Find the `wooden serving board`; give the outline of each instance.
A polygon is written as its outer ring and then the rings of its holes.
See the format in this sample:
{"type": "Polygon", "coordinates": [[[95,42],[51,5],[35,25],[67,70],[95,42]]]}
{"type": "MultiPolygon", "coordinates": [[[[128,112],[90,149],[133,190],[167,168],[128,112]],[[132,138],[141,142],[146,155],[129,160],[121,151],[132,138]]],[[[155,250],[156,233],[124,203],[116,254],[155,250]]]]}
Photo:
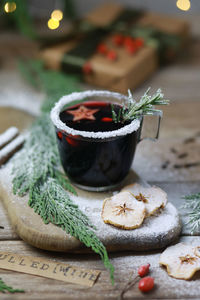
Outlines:
{"type": "MultiPolygon", "coordinates": [[[[131,250],[141,251],[145,250],[162,248],[173,242],[179,236],[181,229],[180,219],[176,209],[171,203],[168,203],[164,210],[159,214],[146,219],[140,228],[133,230],[123,230],[104,223],[101,218],[101,211],[103,199],[112,195],[114,192],[102,193],[88,192],[77,189],[78,197],[73,195],[71,196],[81,209],[91,220],[97,228],[97,235],[105,245],[108,251],[131,250]]],[[[17,234],[26,242],[36,247],[47,250],[58,251],[83,252],[88,250],[75,238],[66,233],[60,228],[52,224],[45,225],[39,215],[36,214],[33,209],[28,206],[28,196],[20,197],[12,194],[12,178],[11,174],[12,166],[12,158],[7,164],[0,168],[0,198],[3,202],[7,210],[12,225],[17,234]]],[[[124,184],[124,185],[135,182],[141,182],[141,179],[131,170],[124,184]]]]}

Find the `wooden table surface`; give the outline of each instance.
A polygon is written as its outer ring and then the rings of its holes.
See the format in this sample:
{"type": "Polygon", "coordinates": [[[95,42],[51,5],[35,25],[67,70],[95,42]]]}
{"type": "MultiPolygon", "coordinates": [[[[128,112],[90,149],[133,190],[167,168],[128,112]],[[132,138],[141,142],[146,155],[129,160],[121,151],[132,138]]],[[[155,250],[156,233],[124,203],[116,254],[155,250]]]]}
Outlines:
{"type": "MultiPolygon", "coordinates": [[[[159,70],[141,87],[136,90],[134,94],[139,95],[149,86],[153,88],[162,87],[167,98],[172,99],[172,104],[164,109],[164,117],[159,141],[155,143],[148,141],[141,142],[138,146],[134,162],[134,169],[140,176],[151,184],[155,184],[164,189],[168,194],[169,199],[178,209],[181,215],[183,223],[183,230],[180,240],[190,244],[200,245],[200,233],[198,232],[192,235],[190,229],[186,224],[187,219],[181,207],[183,203],[182,196],[194,192],[199,192],[200,170],[200,43],[200,33],[196,30],[200,20],[199,16],[190,17],[194,34],[191,43],[190,49],[182,53],[176,62],[159,70]],[[179,158],[178,154],[187,153],[186,158],[179,158]],[[188,142],[188,138],[196,136],[195,141],[188,142]],[[184,167],[188,164],[192,166],[184,167]]],[[[0,294],[0,299],[105,299],[116,299],[126,283],[131,273],[137,271],[138,266],[147,263],[151,264],[151,275],[155,278],[156,286],[154,290],[147,294],[142,294],[136,286],[126,293],[125,299],[143,299],[147,298],[154,299],[200,299],[200,274],[198,274],[190,281],[177,280],[169,277],[164,269],[159,267],[158,261],[161,251],[153,251],[144,253],[128,252],[121,252],[109,254],[115,269],[115,283],[113,287],[109,280],[109,275],[98,256],[94,255],[82,254],[55,253],[39,250],[28,245],[19,238],[11,227],[5,209],[0,201],[0,223],[5,229],[0,229],[0,251],[9,251],[26,255],[38,256],[50,259],[54,258],[61,262],[82,267],[101,270],[101,274],[97,282],[92,288],[88,288],[55,280],[0,269],[0,276],[6,283],[15,287],[25,289],[25,294],[0,294]]],[[[19,37],[3,34],[5,48],[0,50],[0,61],[2,67],[0,71],[0,104],[5,105],[5,95],[8,99],[6,103],[15,104],[13,97],[18,97],[18,105],[23,107],[25,97],[29,97],[30,101],[35,101],[36,110],[43,97],[40,93],[33,90],[20,78],[18,73],[12,66],[13,51],[17,49],[17,53],[21,55],[23,51],[22,47],[16,48],[15,41],[19,41],[19,37]]],[[[34,52],[37,47],[20,37],[20,45],[34,52]]]]}

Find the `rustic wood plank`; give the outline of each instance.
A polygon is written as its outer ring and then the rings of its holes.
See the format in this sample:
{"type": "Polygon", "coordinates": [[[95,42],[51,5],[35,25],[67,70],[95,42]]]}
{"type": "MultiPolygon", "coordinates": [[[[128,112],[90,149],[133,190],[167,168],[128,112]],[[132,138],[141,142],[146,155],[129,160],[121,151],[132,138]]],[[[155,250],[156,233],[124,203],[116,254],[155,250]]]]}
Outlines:
{"type": "Polygon", "coordinates": [[[20,132],[23,131],[28,128],[32,123],[34,119],[35,118],[28,113],[18,109],[11,107],[0,107],[0,134],[2,133],[9,128],[9,127],[14,126],[18,128],[20,132]]]}
{"type": "MultiPolygon", "coordinates": [[[[120,292],[127,282],[132,273],[136,274],[138,267],[142,264],[147,263],[151,263],[151,274],[155,279],[156,283],[156,287],[147,297],[151,299],[191,299],[199,299],[200,289],[199,280],[200,274],[196,275],[193,280],[189,281],[178,280],[168,276],[166,270],[160,267],[158,263],[160,252],[153,251],[146,253],[124,252],[120,254],[114,254],[110,255],[112,262],[116,268],[115,277],[115,286],[112,286],[109,280],[109,274],[104,268],[100,259],[93,255],[83,255],[81,256],[69,254],[53,253],[36,249],[31,247],[20,241],[0,241],[0,251],[12,251],[24,255],[31,255],[50,259],[54,259],[60,262],[71,264],[77,266],[101,270],[101,275],[96,284],[91,288],[87,288],[77,285],[63,283],[63,282],[10,271],[0,269],[0,276],[9,284],[19,288],[23,287],[27,292],[24,294],[18,294],[12,295],[12,299],[66,299],[66,294],[68,299],[116,299],[120,292]]],[[[145,299],[148,295],[141,294],[136,285],[126,295],[126,299],[145,299]]],[[[183,237],[181,241],[195,245],[200,245],[200,237],[183,237]]],[[[10,299],[11,295],[6,294],[3,299],[10,299]]]]}
{"type": "Polygon", "coordinates": [[[170,99],[174,99],[177,101],[183,101],[190,99],[195,100],[199,100],[199,94],[200,86],[199,88],[200,76],[200,70],[198,64],[198,59],[195,65],[196,59],[194,63],[193,61],[194,66],[188,65],[188,63],[183,65],[181,64],[174,64],[161,68],[156,72],[152,76],[149,80],[144,83],[141,87],[137,89],[134,93],[137,96],[143,94],[146,89],[150,86],[154,90],[161,86],[166,95],[170,99]]]}
{"type": "Polygon", "coordinates": [[[166,181],[172,182],[179,181],[200,181],[200,173],[199,156],[198,143],[195,148],[185,151],[185,149],[182,145],[183,139],[173,138],[175,139],[166,139],[160,140],[156,143],[154,143],[147,141],[142,142],[138,147],[136,153],[133,163],[133,168],[137,174],[146,181],[157,181],[161,182],[166,181]],[[171,149],[182,149],[177,152],[181,154],[188,153],[187,157],[180,159],[172,153],[171,149]]]}
{"type": "MultiPolygon", "coordinates": [[[[199,182],[165,182],[151,181],[153,182],[148,182],[152,185],[156,185],[163,189],[163,190],[167,192],[168,196],[168,201],[170,201],[178,210],[181,216],[183,228],[182,233],[182,235],[192,235],[190,234],[200,235],[200,233],[198,232],[191,233],[190,227],[186,224],[188,220],[188,216],[187,218],[186,213],[181,206],[183,205],[184,201],[183,196],[186,195],[199,192],[199,182]]],[[[7,212],[3,206],[3,205],[0,201],[0,225],[1,225],[5,227],[4,229],[0,229],[0,240],[15,240],[20,239],[15,232],[10,223],[8,217],[7,212]]]]}
{"type": "Polygon", "coordinates": [[[161,125],[161,132],[159,140],[155,143],[150,141],[143,141],[138,145],[132,168],[146,181],[172,181],[170,182],[179,181],[194,181],[200,180],[200,133],[199,120],[200,102],[174,102],[169,106],[164,108],[164,114],[163,121],[161,125]],[[187,140],[191,138],[195,138],[192,140],[187,140]]]}
{"type": "Polygon", "coordinates": [[[172,63],[165,66],[161,66],[152,76],[139,87],[133,91],[134,95],[138,97],[143,94],[146,89],[150,86],[154,91],[159,87],[161,87],[168,98],[177,101],[185,101],[192,100],[199,101],[200,83],[200,71],[199,67],[200,61],[200,40],[198,35],[197,37],[195,32],[195,37],[191,38],[188,46],[184,49],[183,49],[179,55],[172,63]]]}
{"type": "Polygon", "coordinates": [[[5,228],[0,228],[0,240],[15,240],[19,239],[18,235],[15,232],[12,228],[12,227],[9,220],[7,212],[4,207],[1,201],[1,196],[0,199],[0,226],[2,226],[5,228]]]}
{"type": "MultiPolygon", "coordinates": [[[[171,137],[179,137],[188,138],[195,134],[200,132],[199,109],[200,111],[200,97],[198,102],[192,101],[188,96],[187,101],[175,102],[174,100],[174,96],[171,99],[171,104],[168,106],[162,107],[163,113],[163,117],[161,127],[161,131],[160,138],[171,137]]],[[[200,76],[199,78],[199,85],[200,83],[200,76]]],[[[165,96],[169,99],[168,95],[165,96]]]]}
{"type": "Polygon", "coordinates": [[[200,190],[199,186],[199,182],[186,182],[188,183],[182,182],[150,182],[152,185],[156,185],[163,189],[163,190],[167,192],[168,196],[168,201],[169,201],[174,204],[174,205],[178,210],[179,213],[181,217],[183,229],[182,227],[182,235],[186,236],[193,235],[200,235],[200,231],[191,232],[191,228],[190,227],[187,223],[188,221],[188,217],[185,210],[183,208],[184,201],[183,196],[199,192],[200,190]]]}
{"type": "MultiPolygon", "coordinates": [[[[109,197],[113,194],[110,192],[99,193],[91,192],[87,192],[76,188],[79,197],[71,196],[73,200],[89,218],[94,226],[97,228],[96,234],[106,247],[108,251],[136,250],[140,249],[140,251],[154,249],[160,249],[172,243],[180,235],[181,227],[178,213],[174,206],[167,204],[164,212],[155,217],[147,218],[139,229],[121,232],[121,229],[104,224],[101,217],[102,204],[104,199],[109,197]],[[158,228],[158,224],[165,223],[165,226],[158,228]]],[[[57,251],[82,252],[83,245],[75,238],[71,236],[57,226],[53,225],[52,223],[44,224],[40,216],[34,212],[34,210],[27,205],[28,201],[28,195],[21,197],[12,194],[12,177],[10,176],[12,168],[12,164],[8,163],[5,167],[0,170],[0,193],[4,204],[7,210],[9,218],[13,227],[21,238],[28,243],[36,247],[43,249],[57,251]]],[[[140,178],[130,171],[129,182],[127,177],[127,183],[140,182],[140,178]]]]}

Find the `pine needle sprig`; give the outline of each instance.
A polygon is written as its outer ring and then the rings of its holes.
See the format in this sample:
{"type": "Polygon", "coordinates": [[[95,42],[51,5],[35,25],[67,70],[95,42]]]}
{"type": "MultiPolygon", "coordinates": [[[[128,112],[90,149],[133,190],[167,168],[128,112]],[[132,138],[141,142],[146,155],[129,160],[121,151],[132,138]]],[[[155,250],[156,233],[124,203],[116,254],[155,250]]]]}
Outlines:
{"type": "Polygon", "coordinates": [[[149,88],[140,99],[137,103],[134,99],[129,89],[128,94],[128,100],[126,104],[125,103],[126,106],[119,110],[118,117],[117,115],[113,108],[112,107],[112,112],[113,116],[115,113],[116,117],[112,120],[114,120],[114,122],[121,122],[123,123],[130,120],[140,117],[144,115],[152,115],[155,113],[160,113],[161,115],[162,111],[154,108],[155,105],[165,105],[169,104],[169,100],[164,100],[164,95],[161,90],[162,89],[158,89],[155,94],[151,95],[149,95],[150,88],[149,88]]]}
{"type": "Polygon", "coordinates": [[[197,194],[193,194],[182,197],[185,199],[185,202],[183,206],[182,207],[187,210],[186,216],[187,214],[188,218],[188,222],[187,223],[191,229],[192,232],[200,231],[200,193],[195,193],[197,194]]]}
{"type": "Polygon", "coordinates": [[[76,193],[75,191],[70,183],[59,170],[60,162],[53,125],[50,122],[49,114],[43,113],[41,117],[38,118],[31,129],[22,151],[15,158],[14,163],[13,174],[15,175],[13,179],[13,193],[23,197],[27,192],[29,195],[28,205],[33,208],[36,213],[40,215],[46,225],[50,222],[62,228],[67,233],[77,238],[87,246],[92,248],[96,253],[100,255],[106,267],[110,270],[111,279],[113,282],[113,275],[114,269],[112,265],[109,261],[106,249],[102,243],[97,237],[94,231],[95,228],[88,218],[70,198],[66,190],[76,193]]]}
{"type": "Polygon", "coordinates": [[[200,200],[200,193],[195,193],[197,194],[193,194],[185,196],[183,197],[187,200],[196,200],[196,199],[200,200]]]}
{"type": "Polygon", "coordinates": [[[41,202],[46,204],[48,208],[49,206],[48,214],[45,219],[61,227],[65,231],[78,239],[88,247],[91,247],[93,251],[100,255],[105,265],[110,271],[112,282],[114,269],[109,261],[105,247],[102,243],[97,237],[93,229],[96,229],[85,214],[83,214],[81,210],[74,203],[64,189],[59,185],[55,179],[49,178],[43,187],[44,191],[41,195],[41,202]]]}
{"type": "Polygon", "coordinates": [[[28,205],[33,208],[36,213],[40,215],[45,224],[52,223],[62,228],[66,233],[71,235],[78,239],[88,247],[91,247],[94,252],[99,254],[105,266],[109,270],[112,283],[114,282],[114,268],[109,260],[106,249],[95,233],[95,228],[89,219],[71,199],[68,191],[76,194],[75,190],[66,177],[60,170],[61,166],[60,158],[57,145],[55,130],[53,125],[50,119],[49,112],[52,107],[59,98],[63,95],[73,91],[78,90],[77,85],[78,79],[59,73],[44,70],[41,63],[32,61],[27,64],[22,64],[21,69],[27,76],[30,82],[33,82],[36,87],[41,87],[46,91],[47,97],[42,107],[42,114],[37,118],[30,131],[23,148],[16,156],[13,162],[13,192],[20,196],[29,195],[28,205]]]}
{"type": "Polygon", "coordinates": [[[7,291],[11,293],[24,293],[25,291],[21,289],[15,289],[9,286],[0,278],[0,292],[5,293],[7,291]]]}
{"type": "Polygon", "coordinates": [[[112,104],[111,104],[112,114],[112,119],[116,124],[118,119],[118,118],[116,113],[114,109],[114,105],[112,104]]]}
{"type": "Polygon", "coordinates": [[[33,186],[39,182],[44,182],[50,177],[56,178],[60,184],[70,191],[76,193],[75,191],[65,176],[59,171],[60,165],[60,160],[59,156],[56,142],[55,131],[48,114],[44,112],[36,121],[31,128],[29,137],[27,139],[23,149],[16,157],[14,161],[14,165],[12,173],[16,175],[13,180],[13,191],[16,195],[17,191],[20,196],[24,196],[29,190],[31,194],[33,186]],[[23,160],[23,164],[21,163],[23,160]]]}

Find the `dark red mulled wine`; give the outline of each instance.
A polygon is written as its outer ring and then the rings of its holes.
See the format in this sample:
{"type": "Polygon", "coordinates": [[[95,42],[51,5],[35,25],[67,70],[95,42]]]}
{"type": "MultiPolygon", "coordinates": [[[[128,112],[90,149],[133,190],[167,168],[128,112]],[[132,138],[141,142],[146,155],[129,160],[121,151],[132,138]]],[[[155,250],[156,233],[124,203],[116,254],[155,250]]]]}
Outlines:
{"type": "MultiPolygon", "coordinates": [[[[84,188],[100,190],[108,186],[110,187],[115,185],[122,181],[129,171],[133,158],[139,135],[139,130],[120,136],[116,136],[108,138],[85,138],[80,135],[73,136],[63,131],[56,129],[58,144],[59,149],[63,166],[66,173],[73,182],[84,188]]],[[[127,122],[123,124],[119,122],[115,123],[112,118],[112,113],[111,104],[107,102],[87,101],[68,108],[60,113],[60,120],[69,127],[79,131],[96,132],[108,132],[120,129],[129,123],[127,122]]],[[[121,106],[114,103],[114,109],[117,114],[121,106]]]]}

